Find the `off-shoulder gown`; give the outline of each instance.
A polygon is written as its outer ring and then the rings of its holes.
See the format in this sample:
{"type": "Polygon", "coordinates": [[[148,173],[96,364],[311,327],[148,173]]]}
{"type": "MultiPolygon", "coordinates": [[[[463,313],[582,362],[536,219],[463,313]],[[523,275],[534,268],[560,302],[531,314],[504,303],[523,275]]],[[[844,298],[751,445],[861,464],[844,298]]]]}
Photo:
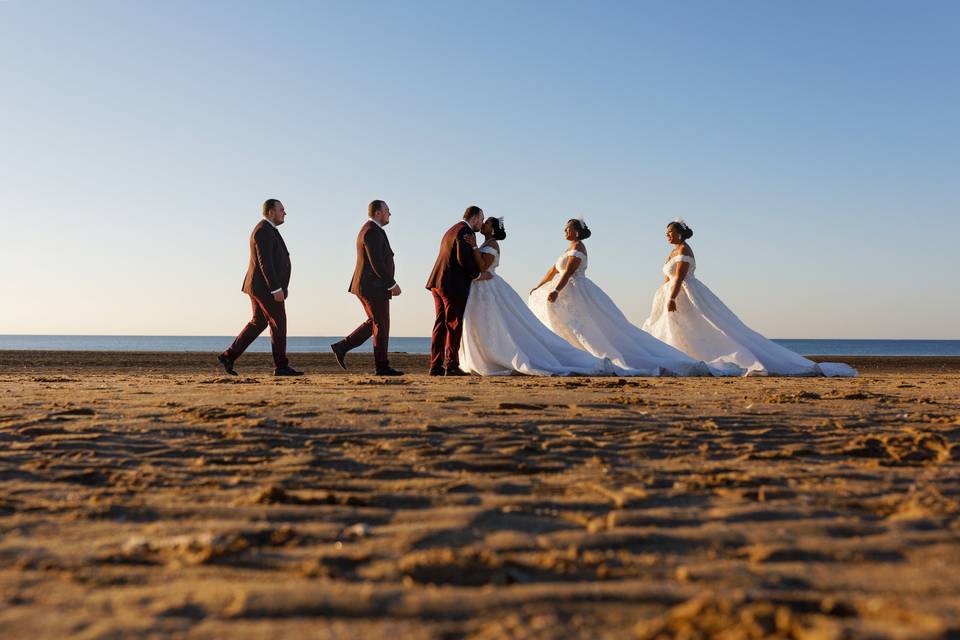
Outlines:
{"type": "Polygon", "coordinates": [[[586,276],[588,260],[583,252],[570,250],[560,256],[555,266],[558,273],[551,282],[546,283],[529,295],[528,304],[532,311],[545,325],[572,345],[601,358],[608,358],[617,366],[639,371],[648,376],[700,376],[717,375],[734,371],[729,367],[712,370],[704,363],[696,360],[650,335],[631,323],[606,293],[586,276]],[[568,261],[575,257],[580,259],[580,263],[554,303],[548,302],[547,297],[561,277],[568,261]]]}
{"type": "Polygon", "coordinates": [[[677,255],[667,261],[661,270],[668,279],[656,292],[650,315],[643,325],[645,331],[693,357],[713,365],[733,364],[743,369],[745,375],[820,376],[857,376],[856,370],[843,363],[816,363],[766,338],[744,324],[708,287],[695,277],[696,263],[692,256],[677,255]],[[675,276],[675,266],[678,261],[688,262],[689,268],[676,299],[676,311],[668,312],[667,307],[675,276]]]}

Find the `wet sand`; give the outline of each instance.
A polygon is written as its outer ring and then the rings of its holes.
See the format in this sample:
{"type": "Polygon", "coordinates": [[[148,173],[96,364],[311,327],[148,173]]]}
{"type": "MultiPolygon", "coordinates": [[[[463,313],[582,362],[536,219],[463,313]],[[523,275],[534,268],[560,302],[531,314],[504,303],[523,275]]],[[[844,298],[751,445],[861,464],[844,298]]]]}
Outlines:
{"type": "Polygon", "coordinates": [[[826,358],[856,365],[858,379],[429,378],[424,356],[393,356],[393,365],[417,373],[396,380],[372,377],[370,355],[350,356],[350,372],[341,372],[328,354],[290,355],[309,375],[296,379],[273,379],[268,354],[250,354],[239,361],[237,379],[222,374],[209,354],[126,354],[87,352],[0,352],[0,635],[4,638],[222,637],[573,638],[730,637],[958,637],[960,629],[960,358],[826,358]]]}

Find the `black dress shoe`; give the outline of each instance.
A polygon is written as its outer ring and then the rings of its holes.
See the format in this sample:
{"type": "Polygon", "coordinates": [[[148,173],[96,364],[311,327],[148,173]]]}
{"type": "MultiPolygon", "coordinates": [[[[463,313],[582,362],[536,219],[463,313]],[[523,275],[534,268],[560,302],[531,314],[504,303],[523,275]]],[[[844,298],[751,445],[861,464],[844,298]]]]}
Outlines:
{"type": "Polygon", "coordinates": [[[432,376],[444,376],[445,374],[445,369],[441,368],[431,368],[429,371],[429,375],[432,376]]]}
{"type": "Polygon", "coordinates": [[[383,376],[399,376],[404,375],[404,372],[396,370],[391,367],[385,367],[387,368],[377,369],[374,375],[383,376]]]}
{"type": "Polygon", "coordinates": [[[334,353],[336,360],[338,364],[342,369],[346,370],[344,358],[345,358],[346,351],[341,348],[338,348],[337,343],[330,345],[330,350],[334,353]]]}
{"type": "Polygon", "coordinates": [[[445,376],[468,376],[469,374],[463,371],[458,367],[455,367],[446,369],[445,376]]]}
{"type": "Polygon", "coordinates": [[[223,367],[227,374],[235,376],[239,375],[234,368],[234,360],[230,358],[223,354],[218,355],[218,360],[223,367]]]}
{"type": "Polygon", "coordinates": [[[303,373],[294,369],[288,365],[288,366],[283,367],[275,369],[274,376],[299,376],[303,375],[303,373]]]}

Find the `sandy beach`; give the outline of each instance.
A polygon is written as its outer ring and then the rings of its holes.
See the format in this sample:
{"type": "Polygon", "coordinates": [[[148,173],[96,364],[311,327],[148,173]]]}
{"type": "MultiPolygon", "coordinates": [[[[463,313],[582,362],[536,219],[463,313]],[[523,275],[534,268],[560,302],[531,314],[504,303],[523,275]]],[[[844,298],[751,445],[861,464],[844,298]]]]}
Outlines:
{"type": "Polygon", "coordinates": [[[370,375],[371,355],[351,355],[344,374],[327,354],[291,354],[292,364],[308,373],[301,379],[274,379],[267,354],[250,354],[238,361],[239,378],[224,375],[210,354],[6,351],[0,355],[0,632],[3,638],[187,637],[192,638],[596,638],[713,637],[725,630],[730,638],[959,637],[960,629],[960,358],[825,358],[853,363],[862,373],[857,379],[430,378],[424,355],[394,355],[391,363],[414,374],[389,380],[370,375]]]}

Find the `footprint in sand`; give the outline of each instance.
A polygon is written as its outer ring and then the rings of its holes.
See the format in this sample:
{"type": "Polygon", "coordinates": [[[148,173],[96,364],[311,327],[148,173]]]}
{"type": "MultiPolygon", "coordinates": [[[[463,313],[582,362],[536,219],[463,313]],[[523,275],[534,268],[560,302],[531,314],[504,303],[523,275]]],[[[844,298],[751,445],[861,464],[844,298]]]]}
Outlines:
{"type": "Polygon", "coordinates": [[[56,412],[49,413],[50,417],[58,416],[61,417],[72,417],[91,416],[96,415],[96,411],[94,409],[86,407],[78,407],[74,408],[71,408],[56,412]]]}
{"type": "Polygon", "coordinates": [[[210,378],[197,381],[200,384],[258,384],[261,382],[254,378],[217,377],[219,378],[210,378]]]}
{"type": "Polygon", "coordinates": [[[498,409],[507,410],[539,411],[547,408],[547,405],[528,403],[502,402],[498,404],[498,409]]]}

